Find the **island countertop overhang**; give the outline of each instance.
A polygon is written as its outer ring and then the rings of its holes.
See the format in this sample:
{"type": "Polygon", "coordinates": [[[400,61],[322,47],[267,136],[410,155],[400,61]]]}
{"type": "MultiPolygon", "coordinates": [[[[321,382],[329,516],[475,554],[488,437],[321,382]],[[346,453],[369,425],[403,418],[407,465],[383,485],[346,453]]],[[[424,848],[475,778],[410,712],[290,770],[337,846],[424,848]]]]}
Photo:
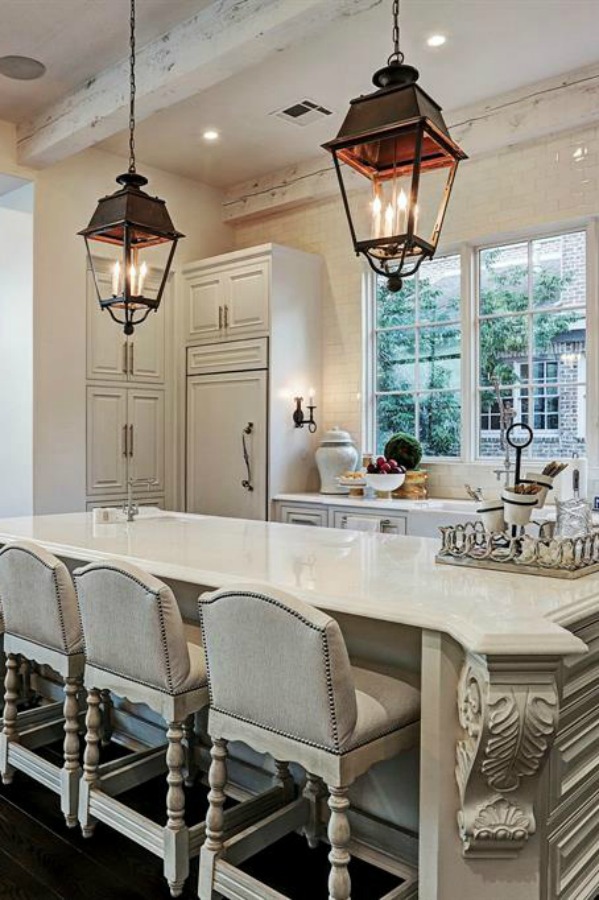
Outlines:
{"type": "Polygon", "coordinates": [[[435,539],[308,528],[285,524],[152,511],[127,524],[94,525],[92,512],[0,519],[0,543],[22,539],[33,540],[60,556],[84,562],[117,557],[140,566],[159,577],[205,587],[224,587],[248,582],[261,583],[293,592],[309,603],[329,611],[448,633],[468,651],[483,654],[564,656],[585,651],[586,645],[564,627],[593,611],[599,611],[599,574],[573,581],[437,566],[433,560],[439,544],[435,539]]]}

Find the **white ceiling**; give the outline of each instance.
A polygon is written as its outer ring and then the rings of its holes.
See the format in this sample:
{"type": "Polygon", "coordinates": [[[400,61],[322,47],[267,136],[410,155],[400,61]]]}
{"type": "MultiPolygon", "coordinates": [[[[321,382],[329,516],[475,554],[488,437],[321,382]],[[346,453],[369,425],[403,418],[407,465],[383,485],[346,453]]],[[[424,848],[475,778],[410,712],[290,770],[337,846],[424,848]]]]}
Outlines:
{"type": "MultiPolygon", "coordinates": [[[[223,187],[317,156],[319,145],[336,133],[351,97],[371,91],[371,73],[384,64],[391,49],[391,0],[374,0],[371,10],[346,18],[308,41],[273,56],[269,60],[139,124],[137,145],[139,157],[144,162],[223,187]],[[268,114],[305,97],[336,111],[335,116],[301,128],[268,114]],[[219,128],[223,140],[209,147],[200,137],[206,126],[219,128]]],[[[420,83],[447,111],[599,60],[597,37],[599,0],[402,0],[402,44],[407,60],[421,71],[420,83]],[[435,32],[447,35],[447,45],[437,49],[426,47],[426,38],[435,32]]],[[[126,152],[125,136],[116,136],[102,143],[103,148],[119,153],[126,152]]]]}
{"type": "MultiPolygon", "coordinates": [[[[369,91],[372,71],[384,64],[391,48],[390,0],[373,0],[370,11],[348,16],[310,39],[277,53],[262,63],[138,124],[137,144],[139,161],[223,187],[314,157],[320,144],[335,134],[351,97],[369,91]],[[280,120],[268,114],[305,97],[334,110],[335,115],[304,128],[280,120]],[[217,144],[207,145],[200,136],[206,127],[217,127],[223,136],[217,144]]],[[[420,84],[449,112],[457,108],[542,79],[599,61],[597,38],[598,0],[402,0],[402,44],[407,60],[421,70],[420,84]],[[425,45],[427,36],[439,32],[448,36],[446,46],[432,50],[425,45]]],[[[48,74],[38,82],[18,83],[0,77],[0,118],[16,121],[30,116],[126,54],[128,0],[0,0],[0,54],[32,55],[48,65],[48,74]]],[[[139,46],[206,6],[210,0],[138,0],[139,46]]],[[[100,147],[123,155],[126,151],[125,133],[104,141],[100,147]]]]}
{"type": "MultiPolygon", "coordinates": [[[[17,55],[35,57],[47,67],[47,73],[40,81],[18,82],[0,75],[0,120],[16,122],[29,117],[80,85],[103,69],[125,57],[128,52],[129,0],[0,0],[0,56],[17,55]]],[[[140,47],[163,34],[176,23],[188,19],[208,4],[211,0],[137,0],[137,40],[140,47]]]]}

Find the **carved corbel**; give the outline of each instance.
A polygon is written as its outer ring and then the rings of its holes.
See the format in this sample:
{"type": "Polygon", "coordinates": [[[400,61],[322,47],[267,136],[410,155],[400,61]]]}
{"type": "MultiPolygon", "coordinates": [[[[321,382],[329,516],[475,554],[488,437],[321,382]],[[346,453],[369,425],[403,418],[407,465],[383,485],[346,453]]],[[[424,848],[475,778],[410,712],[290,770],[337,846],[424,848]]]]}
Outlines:
{"type": "Polygon", "coordinates": [[[557,730],[558,704],[556,681],[557,660],[544,657],[493,658],[470,654],[465,661],[458,687],[458,710],[462,736],[457,745],[456,775],[461,804],[457,819],[465,856],[507,858],[516,857],[536,828],[534,805],[540,775],[547,759],[557,730]]]}

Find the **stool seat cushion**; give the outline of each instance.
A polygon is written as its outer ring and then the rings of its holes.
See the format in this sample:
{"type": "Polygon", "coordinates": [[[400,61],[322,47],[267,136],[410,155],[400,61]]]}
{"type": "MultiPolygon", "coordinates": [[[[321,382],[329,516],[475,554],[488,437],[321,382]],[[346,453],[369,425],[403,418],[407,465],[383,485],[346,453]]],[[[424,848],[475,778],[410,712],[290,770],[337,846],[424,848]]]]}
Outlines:
{"type": "Polygon", "coordinates": [[[184,685],[184,690],[196,690],[207,686],[207,674],[205,656],[203,648],[196,644],[188,642],[187,644],[190,662],[190,670],[187,684],[184,685]]]}
{"type": "Polygon", "coordinates": [[[357,712],[357,721],[353,732],[340,749],[346,752],[415,722],[420,719],[420,691],[406,682],[372,671],[352,666],[352,674],[356,692],[357,712]]]}

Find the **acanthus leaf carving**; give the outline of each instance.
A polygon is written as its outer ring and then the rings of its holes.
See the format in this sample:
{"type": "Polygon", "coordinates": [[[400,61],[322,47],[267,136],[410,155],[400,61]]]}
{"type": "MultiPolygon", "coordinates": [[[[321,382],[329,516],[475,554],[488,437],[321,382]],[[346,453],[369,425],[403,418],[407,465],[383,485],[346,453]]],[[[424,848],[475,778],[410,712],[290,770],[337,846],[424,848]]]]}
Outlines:
{"type": "Polygon", "coordinates": [[[458,820],[464,853],[468,855],[506,857],[517,855],[535,829],[534,800],[538,777],[547,758],[557,729],[557,694],[555,682],[556,660],[539,660],[537,672],[533,662],[519,668],[517,660],[489,661],[482,656],[470,654],[463,668],[458,688],[458,714],[463,733],[456,747],[456,775],[461,802],[458,820]]]}

